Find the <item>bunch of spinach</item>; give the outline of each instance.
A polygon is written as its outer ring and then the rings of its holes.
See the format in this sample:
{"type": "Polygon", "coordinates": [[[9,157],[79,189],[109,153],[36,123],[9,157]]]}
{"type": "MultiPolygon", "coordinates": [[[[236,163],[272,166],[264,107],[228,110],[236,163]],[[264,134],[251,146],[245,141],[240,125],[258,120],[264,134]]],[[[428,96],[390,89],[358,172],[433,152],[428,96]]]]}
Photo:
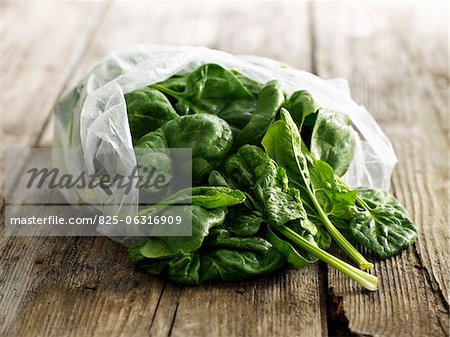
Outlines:
{"type": "Polygon", "coordinates": [[[132,261],[149,272],[166,277],[174,282],[184,284],[198,284],[208,281],[232,281],[272,272],[286,265],[299,268],[309,265],[320,259],[341,271],[369,290],[377,290],[377,278],[363,271],[373,267],[350,242],[354,242],[375,252],[382,258],[390,257],[413,243],[417,235],[415,226],[397,200],[387,192],[366,188],[351,189],[340,178],[347,170],[353,158],[355,146],[355,133],[345,115],[331,110],[318,109],[310,93],[301,89],[287,98],[277,81],[262,85],[249,79],[235,71],[229,71],[216,64],[206,64],[187,74],[174,76],[166,81],[137,90],[125,96],[134,146],[154,150],[147,159],[164,170],[170,170],[170,158],[166,149],[174,147],[192,149],[193,188],[167,195],[161,204],[142,209],[139,214],[144,215],[167,211],[188,212],[192,215],[192,236],[149,237],[129,250],[132,261]],[[333,239],[356,264],[359,269],[326,252],[333,239]],[[191,200],[189,205],[178,204],[184,198],[191,200]]]}

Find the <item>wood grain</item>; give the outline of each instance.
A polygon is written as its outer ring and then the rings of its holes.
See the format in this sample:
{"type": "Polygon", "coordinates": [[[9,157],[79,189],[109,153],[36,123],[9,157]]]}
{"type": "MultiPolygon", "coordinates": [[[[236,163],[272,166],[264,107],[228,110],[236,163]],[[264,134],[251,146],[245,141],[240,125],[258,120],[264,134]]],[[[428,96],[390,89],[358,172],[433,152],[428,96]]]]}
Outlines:
{"type": "Polygon", "coordinates": [[[2,79],[1,130],[2,148],[9,145],[29,145],[34,143],[42,131],[44,125],[68,77],[76,66],[95,27],[104,5],[92,2],[80,4],[69,3],[19,2],[1,2],[2,32],[2,55],[0,66],[2,79]],[[48,20],[49,12],[60,19],[56,20],[48,20]]]}
{"type": "MultiPolygon", "coordinates": [[[[1,147],[0,156],[3,160],[3,150],[9,146],[33,146],[38,138],[62,89],[63,84],[77,63],[79,57],[89,40],[90,32],[95,26],[103,4],[87,3],[78,6],[68,3],[23,3],[1,2],[2,31],[1,38],[2,55],[0,66],[2,88],[1,105],[1,147]],[[62,21],[48,20],[47,15],[50,11],[62,21]]],[[[19,238],[9,238],[4,236],[3,211],[4,200],[2,196],[1,205],[2,225],[0,229],[0,297],[0,334],[6,334],[16,321],[16,316],[32,292],[38,280],[31,271],[33,257],[38,254],[40,248],[40,239],[34,238],[23,239],[19,238]]],[[[3,186],[3,164],[0,170],[0,180],[3,186]]]]}
{"type": "Polygon", "coordinates": [[[448,56],[443,28],[447,19],[445,5],[426,7],[414,7],[402,5],[391,5],[387,8],[381,4],[357,5],[317,4],[314,9],[316,45],[315,53],[318,75],[326,77],[348,77],[354,98],[369,109],[393,142],[400,162],[392,179],[392,191],[406,207],[418,225],[420,233],[415,247],[385,261],[377,262],[374,273],[380,277],[381,285],[379,292],[368,294],[360,291],[345,277],[333,270],[328,271],[329,284],[334,296],[342,296],[343,306],[349,325],[349,332],[365,335],[388,336],[443,336],[448,334],[448,282],[450,278],[449,270],[448,193],[448,82],[448,56]]]}

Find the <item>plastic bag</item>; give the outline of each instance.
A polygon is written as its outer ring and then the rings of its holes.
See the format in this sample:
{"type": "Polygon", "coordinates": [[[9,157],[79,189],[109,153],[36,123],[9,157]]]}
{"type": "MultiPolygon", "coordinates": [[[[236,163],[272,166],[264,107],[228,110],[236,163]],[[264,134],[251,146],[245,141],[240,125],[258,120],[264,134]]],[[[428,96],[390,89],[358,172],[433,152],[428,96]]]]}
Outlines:
{"type": "MultiPolygon", "coordinates": [[[[352,163],[343,178],[351,187],[362,186],[388,189],[392,172],[397,160],[391,143],[366,109],[352,100],[346,80],[324,80],[310,73],[294,69],[271,59],[253,56],[236,56],[220,51],[199,47],[186,47],[151,45],[140,45],[124,51],[115,52],[94,67],[88,75],[71,91],[61,100],[56,109],[56,116],[54,146],[58,148],[73,148],[81,150],[79,162],[74,163],[72,158],[59,158],[59,165],[69,172],[83,168],[92,174],[95,161],[100,162],[110,175],[120,170],[122,174],[130,173],[136,163],[128,121],[124,94],[167,79],[176,74],[189,72],[206,63],[216,63],[230,70],[234,69],[253,80],[263,83],[273,80],[279,81],[288,95],[299,89],[308,90],[313,97],[318,107],[329,108],[348,115],[357,136],[356,150],[352,163]]],[[[115,206],[108,206],[108,213],[124,215],[134,215],[137,210],[138,192],[124,195],[123,190],[112,188],[112,195],[107,195],[100,189],[78,194],[72,190],[66,191],[65,196],[69,202],[102,203],[115,206]]],[[[107,235],[114,232],[112,226],[104,226],[98,230],[107,235]]]]}

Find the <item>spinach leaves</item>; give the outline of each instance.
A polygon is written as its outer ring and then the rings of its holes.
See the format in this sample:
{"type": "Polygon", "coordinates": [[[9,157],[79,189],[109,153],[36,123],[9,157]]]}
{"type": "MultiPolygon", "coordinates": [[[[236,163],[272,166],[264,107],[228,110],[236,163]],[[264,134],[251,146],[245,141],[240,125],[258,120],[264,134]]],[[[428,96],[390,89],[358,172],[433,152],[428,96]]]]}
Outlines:
{"type": "MultiPolygon", "coordinates": [[[[169,148],[191,148],[193,188],[172,192],[160,204],[141,209],[138,215],[147,215],[173,211],[192,216],[192,236],[150,236],[128,251],[133,262],[150,273],[164,277],[176,283],[192,285],[210,281],[236,281],[272,272],[286,265],[296,268],[304,267],[321,260],[336,268],[369,290],[377,290],[377,278],[362,270],[374,267],[352,244],[356,243],[375,252],[382,258],[390,257],[413,243],[417,235],[415,226],[397,200],[387,192],[366,188],[351,189],[340,178],[347,170],[353,158],[356,144],[355,133],[344,114],[319,107],[307,91],[299,90],[287,98],[279,84],[273,81],[263,85],[248,78],[236,71],[229,71],[216,64],[206,64],[187,74],[177,75],[163,82],[140,89],[126,95],[130,127],[135,147],[150,150],[148,155],[138,159],[171,173],[173,169],[169,154],[169,148]],[[326,251],[333,240],[360,269],[337,258],[326,251]]],[[[154,226],[152,234],[164,229],[154,226]]]]}
{"type": "Polygon", "coordinates": [[[132,135],[134,141],[138,140],[146,134],[159,128],[169,121],[179,116],[178,115],[170,103],[166,96],[159,91],[148,87],[146,87],[132,92],[126,95],[125,98],[127,106],[129,123],[132,135]]]}
{"type": "Polygon", "coordinates": [[[255,109],[256,99],[245,86],[234,74],[215,64],[206,64],[193,72],[186,77],[186,83],[183,91],[176,91],[177,87],[164,85],[164,83],[151,86],[176,99],[177,102],[175,106],[180,115],[203,113],[213,114],[218,116],[224,120],[236,130],[240,129],[246,125],[250,119],[255,109]]]}
{"type": "MultiPolygon", "coordinates": [[[[172,148],[192,148],[192,173],[194,182],[200,182],[208,177],[209,173],[224,161],[232,145],[232,132],[227,122],[216,116],[208,114],[194,114],[179,117],[168,122],[158,129],[145,135],[137,142],[136,147],[141,148],[155,149],[172,148]]],[[[161,156],[155,157],[153,167],[160,167],[161,160],[161,156]]]]}
{"type": "Polygon", "coordinates": [[[259,94],[254,113],[252,115],[249,121],[236,136],[234,142],[235,149],[243,145],[248,144],[259,145],[263,137],[269,126],[273,121],[284,100],[284,94],[279,86],[278,82],[270,82],[262,88],[259,94]]]}
{"type": "Polygon", "coordinates": [[[363,269],[369,269],[374,266],[366,260],[336,228],[329,219],[328,214],[334,211],[335,205],[341,206],[342,201],[352,197],[345,195],[343,196],[334,183],[334,175],[332,170],[327,163],[316,160],[309,163],[302,150],[302,141],[298,130],[289,113],[285,109],[281,109],[281,119],[275,123],[268,131],[262,143],[268,154],[283,166],[287,167],[289,176],[295,186],[303,191],[306,197],[304,202],[309,204],[315,215],[320,221],[333,238],[347,254],[352,259],[363,269]],[[340,201],[335,203],[336,200],[340,201]]]}
{"type": "Polygon", "coordinates": [[[357,188],[357,206],[362,209],[354,215],[349,227],[351,235],[357,242],[375,252],[382,258],[387,258],[410,246],[415,240],[417,236],[416,226],[407,215],[405,208],[399,203],[397,199],[385,191],[367,188],[357,188]]]}
{"type": "MultiPolygon", "coordinates": [[[[285,264],[284,256],[272,246],[270,242],[261,237],[244,235],[229,230],[224,224],[228,210],[227,208],[243,202],[245,198],[242,192],[224,187],[212,187],[207,186],[192,188],[192,206],[177,206],[192,212],[192,236],[179,236],[151,237],[139,245],[130,248],[129,253],[133,261],[153,274],[166,276],[172,281],[183,284],[198,284],[205,281],[230,281],[267,273],[277,269],[285,264]]],[[[166,204],[179,200],[184,196],[181,192],[175,197],[171,196],[162,203],[166,204]]]]}
{"type": "Polygon", "coordinates": [[[313,99],[307,91],[301,90],[293,93],[283,106],[289,111],[293,120],[298,126],[303,141],[315,158],[326,162],[333,168],[335,175],[342,176],[346,172],[349,167],[354,155],[356,144],[355,132],[349,124],[349,120],[347,116],[341,113],[327,109],[317,108],[313,99]]]}
{"type": "Polygon", "coordinates": [[[310,150],[314,157],[328,163],[333,169],[335,174],[339,176],[343,176],[349,167],[354,155],[356,143],[355,132],[349,124],[348,118],[342,114],[337,113],[330,110],[320,109],[317,114],[311,136],[310,145],[310,150]]]}

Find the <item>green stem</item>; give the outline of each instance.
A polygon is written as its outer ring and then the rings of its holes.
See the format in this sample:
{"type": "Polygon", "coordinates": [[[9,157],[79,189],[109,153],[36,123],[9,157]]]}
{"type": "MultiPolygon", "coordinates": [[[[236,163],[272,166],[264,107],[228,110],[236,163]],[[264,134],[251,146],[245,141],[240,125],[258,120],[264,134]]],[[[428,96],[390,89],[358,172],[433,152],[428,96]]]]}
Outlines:
{"type": "MultiPolygon", "coordinates": [[[[299,171],[303,181],[303,185],[295,181],[300,188],[306,191],[313,203],[323,224],[329,233],[332,237],[338,244],[341,248],[362,270],[371,269],[373,268],[373,264],[366,260],[364,256],[359,252],[355,248],[336,228],[331,222],[319,203],[307,179],[303,170],[299,169],[299,171]]],[[[302,141],[302,150],[305,154],[306,159],[311,163],[313,163],[314,159],[313,157],[307,149],[302,141]]],[[[296,157],[297,165],[300,169],[301,166],[296,157]]]]}
{"type": "Polygon", "coordinates": [[[362,270],[371,269],[373,268],[373,264],[366,260],[364,256],[343,236],[331,222],[319,203],[316,198],[310,187],[306,184],[308,193],[311,199],[315,206],[321,220],[321,221],[334,240],[336,241],[341,248],[362,270]]]}
{"type": "Polygon", "coordinates": [[[182,99],[182,97],[181,93],[179,93],[164,86],[157,84],[152,84],[151,87],[169,95],[175,97],[173,98],[182,99]]]}
{"type": "MultiPolygon", "coordinates": [[[[184,97],[183,94],[172,90],[168,88],[158,84],[152,84],[151,87],[160,91],[165,94],[169,95],[175,98],[179,101],[183,102],[189,105],[193,105],[193,102],[191,102],[184,97]]],[[[196,111],[198,111],[204,113],[209,113],[196,105],[196,111]]]]}
{"type": "MultiPolygon", "coordinates": [[[[371,210],[371,209],[363,199],[356,193],[356,202],[362,207],[366,210],[370,212],[371,210]]],[[[345,186],[347,186],[347,185],[340,177],[336,176],[336,180],[341,184],[345,186]]]]}
{"type": "Polygon", "coordinates": [[[358,283],[365,288],[372,291],[376,291],[378,284],[378,278],[370,274],[352,266],[332,255],[308,242],[307,240],[291,229],[285,226],[273,227],[283,235],[301,248],[316,256],[316,257],[334,267],[358,283]]]}

